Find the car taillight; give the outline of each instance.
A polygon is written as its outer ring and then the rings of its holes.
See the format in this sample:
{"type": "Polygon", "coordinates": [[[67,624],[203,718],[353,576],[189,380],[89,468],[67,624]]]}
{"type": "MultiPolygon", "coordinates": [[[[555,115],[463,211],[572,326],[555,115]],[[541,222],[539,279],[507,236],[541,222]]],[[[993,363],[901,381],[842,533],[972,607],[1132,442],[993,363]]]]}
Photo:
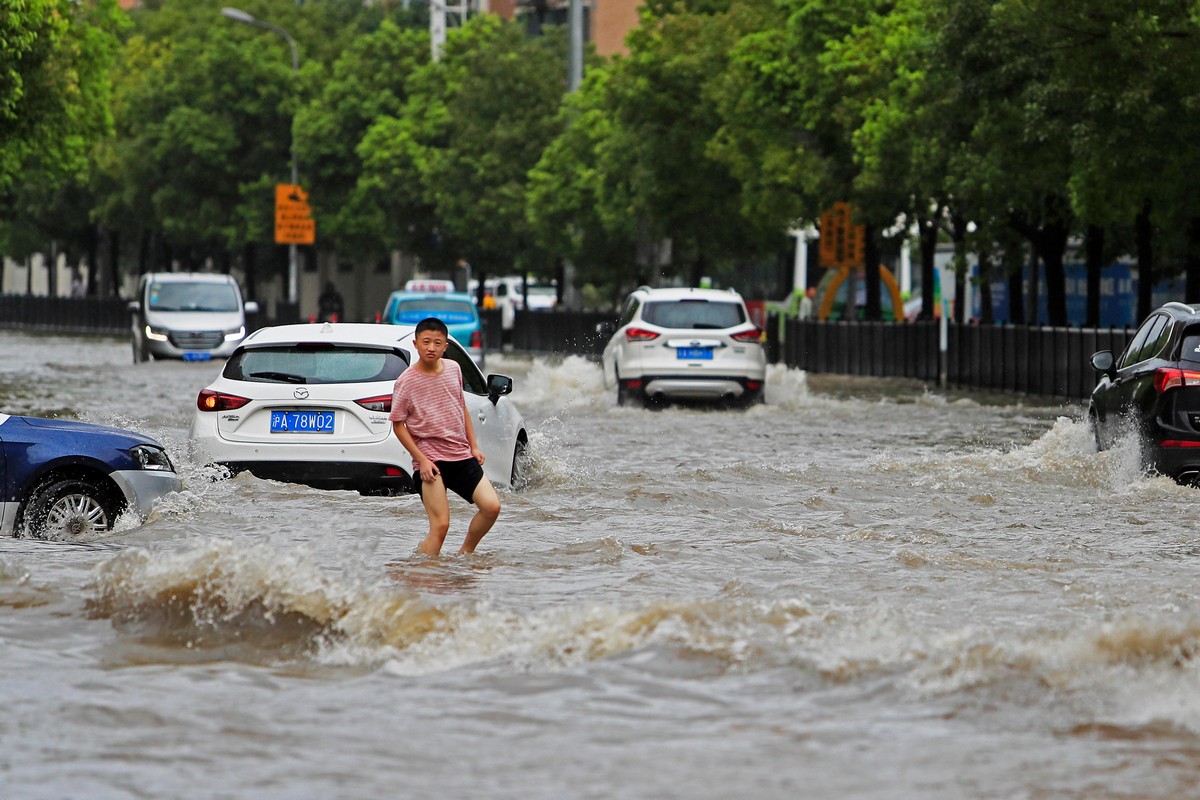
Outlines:
{"type": "Polygon", "coordinates": [[[205,389],[200,392],[197,399],[197,406],[200,411],[210,412],[230,410],[239,408],[250,402],[249,398],[222,393],[209,389],[205,389]]]}
{"type": "Polygon", "coordinates": [[[746,343],[754,343],[761,342],[762,336],[762,331],[755,327],[754,329],[730,335],[736,341],[746,343]]]}
{"type": "Polygon", "coordinates": [[[1183,370],[1176,368],[1160,368],[1155,371],[1154,378],[1154,389],[1161,394],[1171,389],[1189,386],[1200,386],[1200,372],[1183,370]]]}
{"type": "Polygon", "coordinates": [[[659,334],[653,331],[639,328],[626,328],[625,335],[627,341],[649,341],[658,338],[659,334]]]}
{"type": "Polygon", "coordinates": [[[358,405],[368,410],[379,412],[390,412],[393,395],[389,394],[360,399],[355,401],[358,405]]]}
{"type": "Polygon", "coordinates": [[[482,348],[482,333],[479,329],[472,332],[470,339],[470,347],[475,348],[482,348]]]}

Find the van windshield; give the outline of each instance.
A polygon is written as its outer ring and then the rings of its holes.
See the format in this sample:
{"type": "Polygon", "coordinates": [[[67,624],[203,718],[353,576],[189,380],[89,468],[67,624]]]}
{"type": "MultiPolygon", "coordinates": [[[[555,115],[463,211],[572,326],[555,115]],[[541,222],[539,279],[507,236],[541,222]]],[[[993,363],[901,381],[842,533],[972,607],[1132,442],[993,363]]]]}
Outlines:
{"type": "Polygon", "coordinates": [[[156,282],[149,285],[148,300],[148,309],[155,311],[235,312],[239,310],[238,295],[231,284],[200,282],[156,282]]]}

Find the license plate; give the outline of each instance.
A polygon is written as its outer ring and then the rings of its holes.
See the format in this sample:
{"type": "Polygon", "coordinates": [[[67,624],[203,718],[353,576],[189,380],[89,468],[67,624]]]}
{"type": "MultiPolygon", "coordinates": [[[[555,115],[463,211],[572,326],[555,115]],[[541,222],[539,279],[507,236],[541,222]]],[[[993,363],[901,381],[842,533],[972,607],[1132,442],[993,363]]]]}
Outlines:
{"type": "Polygon", "coordinates": [[[212,357],[210,353],[206,352],[184,352],[182,356],[182,360],[187,361],[209,361],[212,357]]]}
{"type": "Polygon", "coordinates": [[[711,360],[713,357],[711,348],[681,347],[676,349],[677,359],[684,360],[711,360]]]}
{"type": "Polygon", "coordinates": [[[271,411],[270,428],[271,433],[317,433],[330,434],[334,433],[335,411],[271,411]]]}

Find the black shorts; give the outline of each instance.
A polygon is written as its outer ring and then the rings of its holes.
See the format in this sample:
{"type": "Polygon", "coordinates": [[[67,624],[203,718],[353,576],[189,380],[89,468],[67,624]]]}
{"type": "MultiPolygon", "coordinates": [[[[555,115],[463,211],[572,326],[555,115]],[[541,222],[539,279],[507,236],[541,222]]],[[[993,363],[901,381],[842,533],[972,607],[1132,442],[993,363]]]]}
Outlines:
{"type": "MultiPolygon", "coordinates": [[[[483,468],[474,457],[456,461],[435,461],[446,489],[453,491],[468,502],[473,504],[473,493],[484,476],[483,468]]],[[[418,494],[422,494],[427,482],[421,479],[419,472],[414,471],[413,477],[418,494]]]]}

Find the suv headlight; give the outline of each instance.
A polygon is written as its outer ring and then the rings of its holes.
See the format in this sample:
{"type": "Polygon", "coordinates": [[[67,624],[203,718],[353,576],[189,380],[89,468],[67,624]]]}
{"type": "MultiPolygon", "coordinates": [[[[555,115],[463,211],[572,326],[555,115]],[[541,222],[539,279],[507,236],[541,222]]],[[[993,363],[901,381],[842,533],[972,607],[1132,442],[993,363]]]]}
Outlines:
{"type": "Polygon", "coordinates": [[[245,337],[245,326],[240,326],[240,327],[232,329],[226,331],[224,337],[226,341],[239,341],[245,337]]]}
{"type": "Polygon", "coordinates": [[[173,465],[165,451],[159,448],[148,445],[137,445],[130,449],[130,454],[139,465],[142,470],[174,471],[173,465]]]}
{"type": "Polygon", "coordinates": [[[157,341],[167,341],[168,339],[167,331],[157,329],[149,325],[145,325],[145,336],[149,339],[157,341]]]}

